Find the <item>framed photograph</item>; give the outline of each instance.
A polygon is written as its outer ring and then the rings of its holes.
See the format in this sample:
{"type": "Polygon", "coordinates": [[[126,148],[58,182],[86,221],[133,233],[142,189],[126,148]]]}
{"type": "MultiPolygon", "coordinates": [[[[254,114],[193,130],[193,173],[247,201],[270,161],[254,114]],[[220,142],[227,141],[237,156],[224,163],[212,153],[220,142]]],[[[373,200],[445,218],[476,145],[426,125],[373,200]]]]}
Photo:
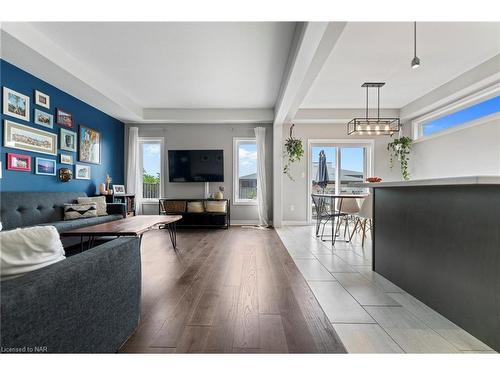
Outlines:
{"type": "Polygon", "coordinates": [[[64,154],[60,154],[60,163],[63,164],[73,164],[73,157],[72,155],[64,154]]]}
{"type": "Polygon", "coordinates": [[[76,164],[75,167],[75,179],[81,179],[90,180],[91,176],[91,167],[86,165],[76,164]]]}
{"type": "Polygon", "coordinates": [[[8,147],[52,155],[57,155],[57,134],[52,133],[16,123],[8,120],[4,120],[4,147],[8,147]]]}
{"type": "Polygon", "coordinates": [[[27,172],[31,172],[31,156],[11,153],[7,153],[7,170],[22,171],[27,172]]]}
{"type": "Polygon", "coordinates": [[[35,90],[35,104],[46,108],[49,109],[50,109],[50,97],[47,95],[37,90],[35,90]]]}
{"type": "Polygon", "coordinates": [[[115,185],[114,183],[113,188],[113,194],[116,195],[124,195],[125,193],[125,186],[123,185],[115,185]]]}
{"type": "Polygon", "coordinates": [[[96,164],[100,164],[100,158],[101,136],[99,132],[86,126],[80,125],[79,130],[79,161],[84,162],[96,164]]]}
{"type": "Polygon", "coordinates": [[[47,113],[37,109],[35,109],[34,112],[34,120],[35,124],[49,128],[53,129],[53,115],[47,113]]]}
{"type": "Polygon", "coordinates": [[[36,157],[35,160],[35,173],[38,175],[46,175],[55,176],[56,174],[56,160],[36,157]]]}
{"type": "Polygon", "coordinates": [[[27,96],[19,93],[6,87],[3,87],[3,113],[10,116],[27,121],[30,121],[30,98],[27,96]]]}
{"type": "Polygon", "coordinates": [[[77,150],[77,133],[73,131],[61,128],[60,131],[60,149],[63,150],[67,151],[76,152],[77,150]]]}
{"type": "Polygon", "coordinates": [[[68,128],[72,128],[74,127],[73,116],[72,114],[62,109],[58,108],[56,108],[56,123],[59,125],[64,126],[68,128]]]}

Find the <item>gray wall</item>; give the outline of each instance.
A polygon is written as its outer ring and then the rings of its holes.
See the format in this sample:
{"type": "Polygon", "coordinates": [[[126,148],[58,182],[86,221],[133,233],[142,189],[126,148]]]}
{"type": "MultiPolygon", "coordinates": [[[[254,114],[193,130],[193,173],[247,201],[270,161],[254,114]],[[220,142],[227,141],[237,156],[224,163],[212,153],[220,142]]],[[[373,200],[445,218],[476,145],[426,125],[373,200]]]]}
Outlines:
{"type": "MultiPolygon", "coordinates": [[[[204,193],[204,183],[168,183],[168,172],[167,151],[175,149],[224,149],[224,169],[225,179],[224,183],[210,183],[210,192],[216,192],[221,184],[225,187],[225,198],[232,199],[233,193],[233,137],[254,137],[254,128],[258,126],[266,127],[266,161],[269,216],[272,219],[272,129],[271,124],[126,124],[125,144],[128,145],[128,127],[133,126],[139,127],[139,137],[163,137],[165,147],[165,158],[163,175],[164,193],[165,198],[202,198],[204,193]]],[[[231,204],[231,218],[233,222],[242,221],[254,222],[258,220],[257,206],[237,205],[231,204]]],[[[157,205],[144,205],[144,213],[157,214],[157,205]]]]}
{"type": "MultiPolygon", "coordinates": [[[[294,136],[303,140],[305,152],[305,157],[298,163],[292,164],[292,175],[296,181],[291,181],[288,177],[283,175],[283,221],[305,222],[307,220],[308,194],[307,168],[308,163],[307,158],[307,145],[309,139],[341,139],[358,140],[374,139],[374,174],[382,178],[386,181],[393,181],[400,180],[401,178],[398,168],[390,169],[389,155],[385,147],[391,138],[384,136],[373,137],[353,136],[348,136],[346,132],[346,124],[296,124],[294,130],[294,136]],[[293,204],[294,210],[290,210],[293,204]]],[[[283,128],[283,135],[284,139],[288,137],[289,128],[283,128]]]]}
{"type": "Polygon", "coordinates": [[[483,124],[463,129],[434,138],[414,143],[410,161],[410,171],[413,179],[483,175],[500,175],[500,120],[494,120],[483,124]]]}

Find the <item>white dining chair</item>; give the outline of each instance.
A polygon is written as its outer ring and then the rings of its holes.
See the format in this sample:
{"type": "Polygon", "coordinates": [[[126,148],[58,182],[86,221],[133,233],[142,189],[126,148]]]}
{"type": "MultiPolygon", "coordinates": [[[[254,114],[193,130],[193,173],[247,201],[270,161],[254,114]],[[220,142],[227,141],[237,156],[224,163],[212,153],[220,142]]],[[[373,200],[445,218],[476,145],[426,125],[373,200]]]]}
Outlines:
{"type": "Polygon", "coordinates": [[[372,228],[373,210],[372,203],[373,203],[371,194],[365,197],[362,203],[358,213],[356,214],[355,225],[350,237],[350,241],[359,225],[362,235],[362,248],[364,245],[366,234],[366,226],[368,223],[370,231],[372,228]]]}
{"type": "MultiPolygon", "coordinates": [[[[344,238],[349,230],[349,222],[360,210],[357,198],[341,198],[337,200],[337,211],[343,214],[338,222],[337,227],[337,231],[339,230],[342,224],[342,220],[345,224],[344,229],[344,238]]],[[[349,238],[353,237],[349,233],[349,238]]]]}

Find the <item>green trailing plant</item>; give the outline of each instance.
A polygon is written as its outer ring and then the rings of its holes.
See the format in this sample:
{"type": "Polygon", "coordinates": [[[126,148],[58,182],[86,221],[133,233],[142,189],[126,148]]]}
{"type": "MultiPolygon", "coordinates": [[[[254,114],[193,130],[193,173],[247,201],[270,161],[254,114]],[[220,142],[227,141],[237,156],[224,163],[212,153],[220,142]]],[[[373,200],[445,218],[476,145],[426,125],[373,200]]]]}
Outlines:
{"type": "Polygon", "coordinates": [[[283,171],[284,174],[288,176],[293,182],[295,180],[291,174],[291,164],[300,161],[304,154],[304,150],[302,140],[293,137],[293,133],[294,123],[290,128],[289,137],[285,140],[284,149],[284,157],[285,161],[283,171]]]}
{"type": "Polygon", "coordinates": [[[408,169],[409,154],[410,154],[413,140],[409,137],[400,137],[395,139],[387,145],[387,149],[390,153],[390,158],[391,170],[393,167],[396,159],[399,161],[402,175],[403,179],[407,181],[410,179],[410,175],[408,169]]]}

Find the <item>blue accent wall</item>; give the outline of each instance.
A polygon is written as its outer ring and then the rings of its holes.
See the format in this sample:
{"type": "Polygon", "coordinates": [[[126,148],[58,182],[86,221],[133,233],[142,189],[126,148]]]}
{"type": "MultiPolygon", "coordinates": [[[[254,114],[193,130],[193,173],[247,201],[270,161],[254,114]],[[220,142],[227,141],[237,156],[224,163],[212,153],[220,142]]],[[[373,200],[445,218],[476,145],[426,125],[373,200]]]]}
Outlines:
{"type": "Polygon", "coordinates": [[[1,119],[0,134],[1,140],[0,155],[2,162],[2,179],[0,179],[0,191],[48,191],[52,192],[65,191],[85,191],[89,195],[94,195],[98,189],[98,185],[104,181],[107,173],[112,177],[112,183],[124,184],[124,124],[116,119],[11,64],[4,60],[0,60],[1,110],[1,119]],[[74,125],[73,131],[78,132],[79,125],[84,125],[101,132],[101,165],[79,162],[77,152],[60,151],[60,126],[56,124],[55,112],[57,107],[61,108],[73,115],[74,125]],[[4,139],[3,132],[5,119],[38,129],[58,134],[57,156],[4,147],[4,139]],[[3,113],[3,90],[4,86],[30,97],[30,122],[11,117],[3,113]],[[74,177],[76,163],[91,166],[91,180],[80,180],[74,179],[65,183],[59,181],[58,174],[59,168],[72,168],[74,177]],[[13,153],[29,155],[32,157],[31,172],[24,172],[7,170],[7,153],[13,153]],[[35,161],[36,157],[55,159],[57,163],[57,176],[35,175],[35,161]],[[34,124],[34,112],[35,108],[54,115],[54,123],[53,130],[34,124]],[[50,109],[35,105],[34,90],[40,91],[50,96],[50,109]],[[60,153],[73,155],[73,166],[60,163],[60,153]]]}

